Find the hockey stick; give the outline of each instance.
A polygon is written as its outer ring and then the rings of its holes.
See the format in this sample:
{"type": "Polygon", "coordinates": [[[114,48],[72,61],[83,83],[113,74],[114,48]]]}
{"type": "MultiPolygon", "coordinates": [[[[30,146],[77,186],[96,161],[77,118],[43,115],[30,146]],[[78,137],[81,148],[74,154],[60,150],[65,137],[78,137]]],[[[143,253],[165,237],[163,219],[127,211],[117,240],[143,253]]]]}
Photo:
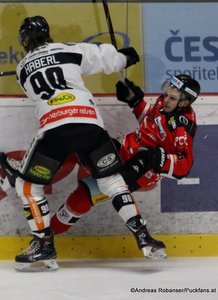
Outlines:
{"type": "Polygon", "coordinates": [[[16,71],[4,71],[0,72],[0,77],[14,75],[16,75],[16,71]]]}
{"type": "Polygon", "coordinates": [[[108,8],[107,0],[102,0],[103,5],[106,19],[108,30],[109,32],[112,45],[117,49],[117,44],[115,36],[113,27],[110,15],[109,6],[108,8]]]}
{"type": "MultiPolygon", "coordinates": [[[[109,32],[112,45],[117,49],[117,42],[115,36],[113,27],[112,22],[108,5],[107,0],[102,0],[103,8],[104,6],[104,11],[106,19],[108,30],[109,32]]],[[[125,77],[123,71],[121,71],[119,72],[120,80],[123,82],[125,82],[125,77]]]]}

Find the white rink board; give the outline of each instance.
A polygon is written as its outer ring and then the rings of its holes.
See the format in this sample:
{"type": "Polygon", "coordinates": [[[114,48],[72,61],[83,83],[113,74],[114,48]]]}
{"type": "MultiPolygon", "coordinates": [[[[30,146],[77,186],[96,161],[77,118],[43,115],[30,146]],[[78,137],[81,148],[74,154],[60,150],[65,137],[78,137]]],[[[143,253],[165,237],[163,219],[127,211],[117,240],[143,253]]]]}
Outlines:
{"type": "MultiPolygon", "coordinates": [[[[134,195],[140,207],[142,216],[148,220],[148,227],[152,233],[159,234],[218,233],[218,212],[182,213],[160,213],[160,184],[156,188],[148,192],[136,192],[134,195]]],[[[8,98],[0,98],[0,150],[7,152],[25,150],[35,133],[38,125],[34,112],[34,103],[25,98],[8,98]]],[[[95,206],[91,212],[85,216],[69,231],[65,234],[73,235],[116,235],[129,234],[123,223],[113,208],[110,201],[96,206],[95,206]]],[[[133,131],[137,128],[137,123],[130,109],[125,105],[118,103],[113,96],[106,96],[104,97],[96,96],[96,100],[108,131],[113,137],[117,137],[120,133],[124,133],[133,131]]],[[[0,235],[28,235],[30,232],[22,210],[22,203],[16,196],[15,190],[11,189],[6,196],[0,202],[0,235]]],[[[198,124],[213,125],[218,123],[218,104],[216,103],[218,95],[203,96],[193,105],[197,115],[198,124]]],[[[52,194],[47,195],[52,213],[58,207],[74,189],[77,185],[76,168],[73,172],[52,187],[52,194]]],[[[148,96],[149,100],[152,104],[157,97],[148,96]]]]}

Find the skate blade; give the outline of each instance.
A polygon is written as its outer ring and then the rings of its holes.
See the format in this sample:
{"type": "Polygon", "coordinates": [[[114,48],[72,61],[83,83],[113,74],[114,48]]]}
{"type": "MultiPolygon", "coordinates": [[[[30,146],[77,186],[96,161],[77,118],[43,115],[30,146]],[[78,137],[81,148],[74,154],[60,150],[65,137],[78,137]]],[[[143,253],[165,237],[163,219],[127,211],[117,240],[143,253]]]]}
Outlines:
{"type": "Polygon", "coordinates": [[[43,260],[31,263],[23,263],[15,262],[15,270],[22,272],[37,272],[50,271],[54,271],[58,270],[58,266],[56,261],[55,259],[52,259],[48,260],[43,260]]]}
{"type": "Polygon", "coordinates": [[[164,248],[159,249],[153,252],[152,249],[153,248],[149,246],[147,247],[142,248],[143,253],[145,257],[151,259],[155,260],[159,260],[167,258],[167,255],[164,248]]]}

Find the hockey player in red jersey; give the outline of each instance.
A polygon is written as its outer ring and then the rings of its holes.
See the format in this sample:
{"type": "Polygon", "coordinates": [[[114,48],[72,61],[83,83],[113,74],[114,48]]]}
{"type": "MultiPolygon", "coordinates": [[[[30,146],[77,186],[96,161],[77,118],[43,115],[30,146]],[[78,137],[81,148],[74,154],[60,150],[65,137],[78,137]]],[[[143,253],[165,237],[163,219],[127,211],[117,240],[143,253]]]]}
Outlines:
{"type": "MultiPolygon", "coordinates": [[[[199,83],[187,75],[183,74],[172,78],[169,82],[165,82],[163,85],[164,94],[159,97],[153,107],[152,107],[142,100],[133,105],[134,101],[130,104],[140,124],[139,129],[132,133],[126,135],[123,142],[120,150],[120,154],[124,160],[126,160],[138,153],[143,147],[147,148],[150,164],[156,172],[155,176],[159,177],[159,174],[166,177],[179,179],[187,176],[192,166],[193,160],[193,139],[196,129],[196,116],[191,106],[196,99],[200,91],[199,83]]],[[[120,81],[117,88],[119,89],[117,95],[118,99],[122,102],[124,93],[125,87],[120,81]]],[[[130,83],[133,88],[135,87],[130,83]]]]}
{"type": "MultiPolygon", "coordinates": [[[[144,188],[148,188],[156,184],[161,178],[166,177],[174,179],[180,179],[188,175],[191,169],[193,162],[193,140],[196,129],[196,117],[191,105],[198,97],[200,90],[200,86],[198,82],[187,75],[183,74],[173,77],[164,83],[162,87],[164,94],[159,97],[154,106],[148,104],[141,89],[126,79],[125,84],[118,82],[117,87],[117,97],[119,101],[126,102],[132,109],[140,124],[137,130],[124,136],[122,143],[117,145],[120,155],[125,162],[121,173],[131,192],[144,188]]],[[[95,179],[87,176],[80,180],[78,188],[70,195],[65,204],[60,207],[58,211],[51,219],[51,225],[55,233],[61,233],[67,230],[85,214],[91,209],[94,204],[100,202],[107,197],[98,190],[95,179]]],[[[161,258],[165,257],[164,244],[159,241],[154,240],[149,234],[137,207],[131,203],[117,203],[112,200],[112,204],[127,226],[133,233],[138,244],[139,248],[143,250],[145,256],[149,258],[161,258]]]]}

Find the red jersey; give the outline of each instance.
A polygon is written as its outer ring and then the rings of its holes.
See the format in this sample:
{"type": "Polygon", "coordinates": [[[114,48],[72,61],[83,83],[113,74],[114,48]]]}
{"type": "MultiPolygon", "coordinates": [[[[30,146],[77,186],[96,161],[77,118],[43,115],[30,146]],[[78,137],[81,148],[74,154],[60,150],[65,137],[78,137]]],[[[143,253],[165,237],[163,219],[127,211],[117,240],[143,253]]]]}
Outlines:
{"type": "Polygon", "coordinates": [[[167,159],[165,164],[161,170],[160,174],[158,174],[152,169],[138,179],[137,184],[142,187],[147,187],[156,183],[163,177],[168,177],[176,179],[180,179],[188,175],[191,169],[193,162],[193,140],[196,129],[196,116],[191,106],[189,106],[181,112],[165,113],[163,110],[163,106],[164,96],[162,95],[157,100],[153,107],[143,100],[135,107],[133,111],[140,124],[139,128],[134,132],[127,134],[124,139],[120,150],[120,154],[123,160],[127,160],[138,152],[138,147],[155,147],[159,146],[164,148],[167,153],[167,159]]]}

